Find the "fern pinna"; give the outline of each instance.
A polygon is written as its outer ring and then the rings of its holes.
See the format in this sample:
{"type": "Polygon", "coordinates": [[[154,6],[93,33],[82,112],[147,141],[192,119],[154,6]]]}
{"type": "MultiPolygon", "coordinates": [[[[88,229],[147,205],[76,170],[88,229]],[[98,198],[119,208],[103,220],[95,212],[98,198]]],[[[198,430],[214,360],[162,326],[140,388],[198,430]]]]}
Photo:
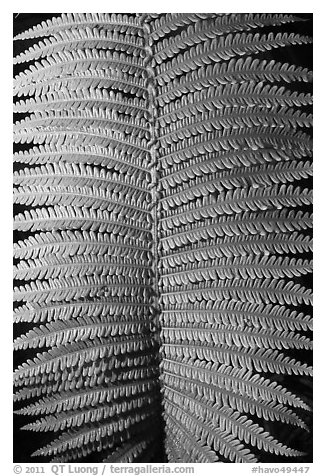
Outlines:
{"type": "Polygon", "coordinates": [[[308,352],[311,348],[311,291],[304,276],[311,272],[311,133],[311,70],[283,60],[284,52],[307,46],[311,40],[294,29],[305,19],[289,14],[61,14],[15,35],[17,73],[14,79],[15,143],[14,201],[17,206],[14,224],[18,237],[14,247],[15,302],[14,317],[19,332],[14,344],[22,360],[14,371],[16,414],[27,416],[23,430],[45,431],[44,444],[33,453],[41,461],[89,461],[128,462],[156,461],[163,443],[168,462],[239,462],[303,460],[302,448],[290,445],[290,434],[299,434],[302,442],[309,427],[310,399],[292,391],[290,383],[312,375],[308,352]]]}

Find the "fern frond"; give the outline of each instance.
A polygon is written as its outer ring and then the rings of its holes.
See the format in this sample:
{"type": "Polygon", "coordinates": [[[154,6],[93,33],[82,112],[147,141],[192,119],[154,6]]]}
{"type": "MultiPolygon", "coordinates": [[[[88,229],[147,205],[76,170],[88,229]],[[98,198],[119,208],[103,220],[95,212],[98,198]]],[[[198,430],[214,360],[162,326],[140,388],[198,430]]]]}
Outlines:
{"type": "Polygon", "coordinates": [[[249,278],[255,279],[258,278],[282,278],[287,277],[291,278],[296,277],[312,272],[312,263],[306,260],[283,257],[267,256],[258,256],[254,258],[251,255],[238,258],[236,257],[232,259],[226,258],[211,260],[202,266],[190,264],[176,270],[169,269],[168,272],[163,272],[161,280],[164,287],[172,286],[183,285],[205,281],[214,281],[227,279],[240,278],[244,279],[249,278]]]}
{"type": "Polygon", "coordinates": [[[115,31],[109,35],[104,29],[91,28],[87,27],[84,29],[80,28],[71,30],[60,30],[48,39],[45,39],[14,58],[14,64],[18,64],[23,62],[27,62],[51,55],[63,51],[71,51],[81,49],[107,49],[125,52],[131,54],[136,50],[144,50],[141,39],[134,35],[120,34],[115,31]]]}
{"type": "Polygon", "coordinates": [[[240,82],[259,81],[267,80],[270,82],[283,81],[290,83],[293,81],[300,81],[307,82],[312,81],[312,72],[305,68],[295,65],[291,65],[287,63],[281,63],[274,60],[260,60],[251,56],[244,58],[233,58],[226,62],[217,63],[213,65],[206,65],[171,81],[168,85],[162,87],[162,93],[157,96],[158,104],[162,107],[166,104],[185,94],[201,90],[209,87],[240,82]]]}
{"type": "Polygon", "coordinates": [[[165,170],[161,180],[162,186],[165,190],[169,186],[174,187],[195,178],[214,173],[218,173],[222,171],[228,171],[232,172],[234,168],[241,168],[245,174],[244,167],[257,166],[265,166],[272,162],[275,166],[277,162],[284,164],[288,161],[297,160],[310,155],[309,150],[291,149],[275,149],[264,147],[257,149],[252,149],[247,147],[242,150],[233,149],[226,151],[220,151],[214,154],[203,154],[197,157],[190,157],[186,164],[169,161],[170,165],[173,165],[173,169],[167,168],[164,159],[161,164],[164,164],[165,170]]]}
{"type": "Polygon", "coordinates": [[[102,147],[106,147],[110,145],[118,151],[122,152],[124,151],[129,154],[133,154],[137,157],[143,153],[148,152],[142,140],[135,139],[131,140],[125,139],[121,133],[99,128],[77,128],[76,130],[63,128],[62,130],[48,128],[48,130],[33,132],[32,135],[28,132],[18,133],[14,134],[14,143],[28,143],[34,141],[37,143],[45,143],[49,144],[54,143],[59,145],[64,142],[67,144],[74,144],[77,146],[82,146],[86,144],[95,145],[102,147]]]}
{"type": "Polygon", "coordinates": [[[89,69],[108,69],[108,64],[112,65],[111,68],[115,66],[119,68],[122,72],[132,74],[140,74],[144,69],[144,67],[139,59],[121,52],[122,53],[111,52],[108,50],[101,50],[88,48],[84,50],[80,49],[69,51],[61,51],[53,54],[47,58],[35,63],[32,67],[16,76],[13,82],[14,90],[26,86],[32,83],[36,83],[55,77],[60,77],[61,75],[74,73],[76,70],[81,71],[85,71],[89,69]]]}
{"type": "Polygon", "coordinates": [[[77,90],[82,89],[87,90],[99,88],[109,88],[116,89],[124,93],[135,94],[137,97],[144,98],[146,93],[144,74],[134,75],[113,68],[108,70],[104,69],[87,69],[84,71],[78,71],[78,69],[71,74],[68,72],[64,75],[54,78],[50,77],[36,83],[29,83],[24,86],[18,85],[14,85],[13,94],[19,97],[24,95],[29,96],[33,95],[38,96],[43,96],[52,92],[59,91],[64,88],[72,90],[77,90]]]}
{"type": "MultiPolygon", "coordinates": [[[[112,449],[124,442],[127,445],[129,441],[139,441],[139,434],[148,433],[149,429],[153,430],[153,420],[156,424],[157,418],[153,414],[151,419],[146,419],[135,424],[129,428],[117,432],[108,440],[103,444],[103,448],[101,442],[101,448],[107,451],[104,451],[106,455],[108,450],[112,455],[117,453],[112,449]]],[[[59,462],[64,463],[73,460],[77,460],[85,457],[89,454],[95,451],[98,451],[98,442],[94,442],[80,448],[74,448],[70,450],[66,450],[62,453],[52,458],[50,462],[59,462]]]]}
{"type": "Polygon", "coordinates": [[[182,375],[186,380],[191,379],[198,382],[209,384],[216,391],[221,390],[221,398],[223,398],[223,388],[228,392],[235,398],[249,397],[253,405],[257,402],[272,402],[290,405],[296,407],[302,408],[306,410],[310,410],[309,406],[304,403],[300,398],[288,391],[280,385],[265,378],[244,369],[198,360],[194,360],[190,362],[181,359],[175,360],[164,358],[161,364],[166,371],[174,375],[182,375]]]}
{"type": "Polygon", "coordinates": [[[176,146],[172,146],[163,154],[159,158],[164,170],[172,165],[191,159],[196,155],[201,155],[213,152],[220,152],[227,150],[244,148],[246,149],[251,148],[255,149],[259,148],[282,149],[296,149],[291,152],[302,157],[310,154],[312,149],[312,143],[310,138],[307,134],[300,132],[294,132],[284,128],[273,128],[264,127],[256,129],[248,128],[243,128],[239,131],[231,129],[227,129],[223,132],[209,133],[205,134],[205,141],[197,137],[180,143],[176,146]]]}
{"type": "Polygon", "coordinates": [[[95,186],[91,187],[73,187],[75,186],[55,187],[51,186],[47,187],[42,187],[38,186],[25,186],[17,188],[14,192],[14,203],[19,203],[23,205],[36,206],[53,205],[60,204],[60,206],[81,207],[87,207],[94,210],[102,210],[108,212],[116,212],[121,217],[138,221],[142,219],[146,222],[150,211],[143,207],[149,204],[144,201],[143,197],[135,195],[130,204],[123,204],[124,195],[120,193],[113,193],[109,190],[95,186]]]}
{"type": "Polygon", "coordinates": [[[53,207],[36,208],[17,215],[14,221],[14,228],[23,231],[50,230],[77,229],[104,232],[110,232],[117,235],[124,236],[129,233],[133,234],[134,238],[141,240],[149,235],[150,229],[144,225],[142,226],[133,220],[116,216],[104,210],[96,209],[96,210],[71,206],[54,205],[53,207]]]}
{"type": "Polygon", "coordinates": [[[14,314],[14,322],[38,322],[62,320],[68,320],[77,317],[81,314],[89,317],[93,316],[118,315],[130,315],[134,312],[135,308],[140,309],[142,313],[147,312],[150,306],[148,302],[144,302],[141,297],[135,296],[126,298],[120,297],[118,302],[111,296],[103,297],[106,293],[104,286],[99,288],[97,300],[91,297],[82,297],[78,300],[73,301],[68,303],[64,301],[52,304],[46,303],[33,303],[33,307],[30,303],[28,303],[15,309],[14,314]]]}
{"type": "Polygon", "coordinates": [[[146,166],[146,162],[141,164],[139,161],[126,157],[122,158],[111,148],[105,148],[97,146],[74,147],[73,145],[66,146],[64,145],[57,146],[53,144],[47,144],[34,147],[29,150],[20,151],[14,154],[14,162],[25,163],[30,165],[39,164],[58,163],[62,160],[68,163],[86,164],[90,163],[107,167],[111,167],[122,172],[136,172],[140,178],[148,176],[149,172],[146,166]]]}
{"type": "Polygon", "coordinates": [[[211,345],[215,345],[226,344],[230,346],[234,345],[247,348],[286,349],[296,348],[299,349],[312,349],[312,344],[310,339],[292,332],[273,330],[260,330],[249,328],[245,328],[235,329],[230,326],[223,327],[220,325],[212,327],[202,326],[191,326],[185,324],[176,326],[162,326],[162,333],[164,340],[168,343],[185,339],[189,341],[198,342],[211,345]]]}
{"type": "Polygon", "coordinates": [[[22,365],[17,368],[14,375],[15,380],[28,377],[32,377],[36,375],[40,372],[51,371],[54,373],[61,368],[68,367],[72,367],[77,364],[82,365],[85,363],[97,360],[106,356],[121,354],[132,351],[141,350],[153,345],[153,339],[150,337],[137,337],[126,338],[96,339],[90,342],[83,342],[55,348],[47,352],[39,354],[33,359],[22,365]]]}
{"type": "Polygon", "coordinates": [[[14,184],[21,186],[62,186],[91,187],[104,188],[113,192],[132,193],[136,196],[148,197],[151,192],[144,187],[144,178],[141,182],[136,173],[133,177],[94,166],[72,163],[60,162],[58,163],[47,163],[38,167],[33,167],[25,168],[15,173],[13,178],[14,184]]]}
{"type": "Polygon", "coordinates": [[[281,212],[273,210],[272,212],[268,211],[259,214],[247,212],[240,214],[219,217],[219,219],[213,220],[208,223],[196,222],[191,227],[188,225],[179,229],[178,233],[162,234],[162,244],[165,249],[174,249],[179,246],[186,245],[204,240],[210,240],[217,237],[222,237],[226,235],[230,237],[243,235],[247,236],[249,235],[260,236],[264,239],[268,233],[276,233],[280,232],[285,233],[305,230],[312,227],[312,217],[310,213],[306,212],[291,210],[282,210],[281,212]]]}
{"type": "Polygon", "coordinates": [[[208,306],[206,302],[205,307],[201,304],[195,305],[191,308],[185,308],[184,306],[166,307],[163,311],[165,321],[168,325],[174,323],[193,323],[191,324],[206,323],[212,325],[232,326],[239,329],[246,327],[251,327],[269,330],[276,329],[280,331],[287,330],[312,330],[312,320],[310,316],[305,316],[303,313],[288,309],[284,306],[269,304],[248,303],[234,300],[228,300],[226,301],[218,301],[208,306]]]}
{"type": "Polygon", "coordinates": [[[259,234],[243,236],[239,234],[232,236],[228,236],[194,244],[188,250],[185,246],[182,250],[176,250],[170,249],[168,254],[165,252],[161,259],[161,263],[163,270],[197,262],[205,262],[212,259],[219,258],[228,258],[252,255],[262,256],[263,255],[267,256],[271,253],[286,254],[292,254],[308,252],[312,251],[312,239],[308,236],[295,232],[290,233],[271,233],[267,236],[263,236],[259,234]]]}
{"type": "Polygon", "coordinates": [[[172,122],[187,118],[195,113],[198,114],[218,110],[224,110],[224,108],[237,107],[241,106],[245,107],[260,106],[272,107],[279,106],[287,107],[308,105],[312,103],[312,99],[311,95],[303,93],[292,92],[284,87],[266,84],[263,82],[247,82],[223,85],[216,88],[210,87],[203,90],[185,95],[179,100],[170,103],[163,107],[159,120],[162,127],[172,122]]]}
{"type": "Polygon", "coordinates": [[[137,381],[127,381],[127,383],[119,382],[119,384],[113,384],[103,387],[95,387],[82,390],[77,394],[73,391],[60,393],[39,400],[36,404],[32,404],[15,412],[18,414],[25,415],[34,415],[56,413],[63,411],[70,411],[85,407],[92,407],[96,408],[98,404],[107,403],[118,399],[122,397],[126,398],[130,396],[135,396],[139,394],[146,393],[153,390],[158,382],[154,379],[140,379],[137,381]]]}
{"type": "Polygon", "coordinates": [[[115,462],[124,463],[131,463],[136,457],[140,456],[149,445],[153,443],[153,438],[149,437],[145,439],[142,438],[134,439],[133,442],[128,442],[124,444],[124,445],[117,449],[106,458],[103,462],[106,463],[117,463],[115,462]]]}
{"type": "Polygon", "coordinates": [[[227,36],[213,39],[188,49],[183,55],[178,56],[167,62],[157,67],[157,78],[158,84],[163,85],[173,79],[177,76],[195,69],[208,63],[217,62],[230,59],[236,55],[255,54],[281,47],[311,43],[311,38],[292,33],[278,33],[275,35],[272,33],[260,35],[259,33],[237,33],[235,34],[228,34],[227,36]]]}
{"type": "Polygon", "coordinates": [[[19,324],[13,347],[22,354],[14,374],[16,413],[24,422],[23,430],[48,433],[33,455],[39,460],[64,463],[88,461],[153,463],[158,458],[177,463],[241,462],[252,463],[273,454],[273,461],[303,458],[303,453],[277,440],[295,429],[293,441],[309,428],[311,406],[306,384],[313,371],[307,356],[312,348],[309,275],[312,271],[311,251],[312,99],[311,89],[312,71],[300,61],[284,62],[285,54],[302,45],[307,52],[312,39],[305,34],[304,19],[287,13],[143,13],[129,14],[71,13],[50,19],[14,36],[18,44],[13,85],[14,111],[20,117],[14,125],[14,227],[17,238],[14,248],[14,322],[19,324]],[[294,377],[297,395],[291,392],[294,377]]]}
{"type": "Polygon", "coordinates": [[[65,260],[58,260],[55,256],[54,258],[20,261],[19,265],[14,267],[14,278],[20,280],[43,279],[69,277],[73,277],[83,275],[102,275],[100,276],[122,275],[128,277],[136,276],[142,279],[146,279],[151,272],[150,267],[145,262],[145,264],[136,260],[122,260],[105,257],[100,257],[92,256],[87,259],[78,256],[65,260]]]}
{"type": "Polygon", "coordinates": [[[239,300],[245,302],[270,304],[271,303],[286,304],[295,306],[304,303],[308,305],[312,302],[312,294],[311,290],[293,282],[280,279],[234,279],[232,280],[224,280],[218,283],[218,286],[207,287],[206,283],[197,285],[191,289],[185,286],[175,287],[169,287],[167,291],[163,292],[161,296],[163,304],[169,305],[194,303],[201,300],[208,301],[214,300],[233,299],[239,300]]]}
{"type": "MultiPolygon", "coordinates": [[[[195,461],[193,460],[203,463],[210,463],[217,462],[219,459],[215,452],[210,449],[210,447],[205,444],[197,437],[192,437],[185,429],[182,424],[171,415],[166,417],[167,426],[166,430],[168,439],[167,444],[167,452],[170,445],[174,443],[176,438],[179,443],[183,453],[185,448],[189,449],[189,453],[190,451],[188,462],[195,461]],[[169,427],[172,426],[173,430],[169,427]]],[[[184,461],[185,459],[181,452],[180,461],[184,461]]]]}
{"type": "Polygon", "coordinates": [[[297,187],[283,185],[279,186],[277,185],[272,187],[247,189],[237,189],[229,191],[225,193],[220,193],[217,198],[213,197],[211,200],[203,198],[189,204],[181,206],[174,214],[169,210],[161,220],[162,229],[165,230],[193,223],[204,218],[213,218],[224,214],[229,215],[243,212],[258,211],[262,211],[270,209],[280,209],[284,207],[295,207],[299,205],[307,205],[311,204],[312,198],[312,194],[310,190],[297,187]]]}
{"type": "Polygon", "coordinates": [[[21,259],[40,259],[52,254],[63,259],[84,254],[91,255],[103,256],[107,254],[117,257],[128,258],[132,257],[136,260],[145,261],[150,257],[151,251],[147,245],[141,246],[132,241],[132,237],[124,238],[112,234],[98,233],[90,231],[68,230],[59,232],[56,231],[39,233],[32,236],[27,239],[18,241],[14,246],[14,257],[21,259]]]}
{"type": "Polygon", "coordinates": [[[167,146],[184,139],[201,134],[218,130],[234,128],[269,126],[276,127],[312,127],[312,115],[308,115],[285,107],[271,107],[269,111],[262,112],[261,108],[249,106],[240,109],[237,107],[225,107],[219,114],[203,113],[199,119],[192,119],[182,118],[163,128],[163,133],[160,138],[162,147],[166,148],[167,146]]]}
{"type": "Polygon", "coordinates": [[[123,297],[133,296],[142,291],[146,292],[150,290],[150,284],[139,284],[137,276],[132,275],[132,277],[126,280],[118,276],[113,279],[108,277],[96,276],[90,276],[84,275],[81,277],[60,278],[55,278],[44,281],[36,280],[28,284],[14,288],[14,300],[17,301],[33,301],[37,303],[56,301],[61,301],[76,300],[83,297],[96,297],[100,295],[107,295],[123,297]]]}
{"type": "Polygon", "coordinates": [[[225,431],[253,446],[257,446],[258,449],[263,449],[270,452],[278,454],[283,454],[289,456],[298,456],[303,454],[295,450],[290,449],[273,438],[259,426],[243,416],[238,412],[222,408],[220,410],[216,404],[211,409],[209,404],[203,397],[201,401],[196,400],[190,393],[186,395],[164,384],[164,389],[167,400],[171,400],[179,405],[183,405],[191,412],[196,412],[202,419],[210,421],[212,418],[213,424],[218,424],[222,431],[225,431]],[[233,420],[233,424],[227,420],[233,420]]]}
{"type": "MultiPolygon", "coordinates": [[[[100,389],[103,385],[111,387],[113,385],[113,389],[117,388],[117,385],[124,387],[129,381],[131,385],[127,386],[127,393],[134,380],[157,380],[157,362],[153,355],[153,349],[147,348],[144,351],[136,353],[131,353],[126,356],[114,356],[108,361],[94,362],[87,367],[87,371],[79,367],[77,374],[76,369],[72,368],[66,369],[64,373],[57,373],[52,381],[45,373],[42,379],[35,377],[27,377],[16,382],[16,386],[20,386],[27,385],[14,394],[14,401],[20,401],[36,397],[47,396],[51,396],[64,394],[74,392],[78,389],[83,393],[84,390],[97,387],[100,389]],[[87,374],[91,372],[91,377],[87,374]]],[[[28,413],[30,406],[21,410],[22,414],[28,413]]],[[[118,398],[125,393],[117,393],[118,398]]],[[[53,399],[49,397],[49,405],[53,399]]]]}
{"type": "Polygon", "coordinates": [[[125,413],[132,414],[134,409],[139,415],[143,414],[144,406],[150,406],[154,400],[150,394],[145,396],[139,396],[135,398],[129,396],[128,401],[119,402],[115,402],[109,405],[97,405],[96,408],[85,408],[85,410],[79,411],[68,411],[57,416],[53,415],[45,417],[23,427],[24,430],[41,431],[58,431],[67,428],[73,428],[108,419],[119,415],[122,419],[125,413]]]}
{"type": "Polygon", "coordinates": [[[133,319],[120,322],[89,317],[85,318],[78,318],[75,320],[70,320],[68,324],[61,321],[37,327],[30,331],[25,335],[21,336],[14,341],[14,349],[21,349],[43,347],[56,347],[70,343],[81,341],[91,340],[94,338],[98,338],[123,335],[141,334],[149,330],[150,322],[145,318],[140,316],[138,320],[133,319]]]}
{"type": "Polygon", "coordinates": [[[108,422],[100,423],[96,426],[88,427],[78,431],[65,432],[59,438],[55,440],[49,445],[33,453],[33,456],[44,455],[42,456],[60,453],[68,449],[77,448],[87,444],[90,441],[98,441],[101,439],[105,441],[107,439],[112,435],[122,429],[125,429],[149,417],[154,413],[155,409],[149,406],[147,412],[138,415],[131,412],[131,415],[129,415],[124,418],[113,420],[113,419],[108,422]]]}
{"type": "Polygon", "coordinates": [[[94,128],[98,126],[98,130],[109,129],[128,134],[132,133],[137,136],[143,137],[148,129],[143,118],[139,114],[132,118],[118,114],[114,111],[110,112],[103,109],[93,107],[93,108],[76,112],[69,110],[61,110],[53,112],[41,111],[34,114],[25,119],[14,124],[14,132],[19,134],[22,137],[30,137],[34,134],[50,131],[49,127],[57,127],[59,131],[65,123],[69,126],[69,130],[73,130],[72,125],[94,128]]]}
{"type": "Polygon", "coordinates": [[[236,394],[223,388],[223,390],[217,389],[203,382],[199,384],[197,380],[190,379],[185,382],[183,377],[177,376],[166,371],[163,376],[164,382],[169,386],[176,389],[180,389],[184,392],[190,392],[198,394],[199,398],[203,397],[210,402],[216,402],[220,407],[225,408],[230,407],[235,410],[252,415],[256,415],[260,418],[271,421],[278,421],[302,428],[308,431],[307,425],[292,411],[281,404],[275,404],[270,401],[266,402],[262,399],[257,401],[254,401],[246,395],[236,394]]]}
{"type": "Polygon", "coordinates": [[[264,349],[242,349],[235,346],[224,345],[216,346],[208,346],[203,347],[201,344],[197,344],[185,341],[170,343],[164,343],[163,346],[167,357],[174,359],[179,357],[184,358],[205,360],[239,368],[243,368],[250,371],[263,372],[269,372],[279,374],[312,375],[312,368],[306,364],[302,363],[290,358],[276,350],[264,349]]]}
{"type": "Polygon", "coordinates": [[[176,419],[181,422],[184,427],[188,429],[189,434],[202,434],[208,444],[214,448],[214,450],[232,462],[252,463],[258,460],[255,457],[238,439],[215,426],[209,420],[205,421],[201,418],[200,419],[195,417],[189,412],[185,411],[185,407],[173,401],[167,400],[165,406],[167,417],[171,415],[176,419]]]}
{"type": "MultiPolygon", "coordinates": [[[[70,91],[61,90],[47,93],[43,96],[33,98],[19,101],[14,104],[14,112],[18,113],[37,112],[47,110],[74,109],[98,107],[104,108],[109,106],[112,109],[127,114],[136,114],[140,112],[144,113],[147,112],[145,102],[137,97],[127,101],[122,97],[121,93],[109,92],[105,89],[86,90],[81,89],[70,91]]],[[[106,62],[105,58],[103,61],[106,62]]]]}
{"type": "Polygon", "coordinates": [[[159,65],[165,60],[174,56],[181,51],[209,39],[213,39],[231,32],[249,30],[260,27],[267,26],[273,26],[280,25],[285,23],[298,21],[301,19],[292,15],[276,14],[231,14],[210,19],[209,23],[204,21],[195,23],[184,30],[171,41],[164,39],[161,44],[157,42],[155,58],[159,65]]]}
{"type": "Polygon", "coordinates": [[[14,37],[15,40],[23,40],[40,37],[41,36],[49,36],[63,30],[90,27],[97,27],[112,30],[118,29],[122,32],[138,34],[140,27],[138,19],[130,15],[125,14],[93,13],[63,13],[60,17],[56,17],[50,20],[45,21],[31,28],[25,32],[14,37]]]}
{"type": "Polygon", "coordinates": [[[198,21],[212,18],[220,14],[191,13],[168,13],[163,16],[159,18],[154,17],[153,21],[151,25],[151,35],[155,41],[161,37],[169,33],[178,29],[179,27],[198,22],[198,21]]]}
{"type": "Polygon", "coordinates": [[[260,165],[242,168],[242,167],[207,175],[205,174],[201,177],[189,177],[188,180],[194,179],[196,183],[191,183],[179,185],[175,192],[170,187],[162,191],[162,207],[167,210],[168,207],[179,206],[201,196],[206,196],[217,191],[221,192],[230,189],[249,186],[257,188],[264,186],[271,186],[277,183],[285,183],[307,178],[312,175],[312,164],[308,161],[305,162],[289,161],[284,163],[283,162],[268,164],[265,166],[260,165]]]}

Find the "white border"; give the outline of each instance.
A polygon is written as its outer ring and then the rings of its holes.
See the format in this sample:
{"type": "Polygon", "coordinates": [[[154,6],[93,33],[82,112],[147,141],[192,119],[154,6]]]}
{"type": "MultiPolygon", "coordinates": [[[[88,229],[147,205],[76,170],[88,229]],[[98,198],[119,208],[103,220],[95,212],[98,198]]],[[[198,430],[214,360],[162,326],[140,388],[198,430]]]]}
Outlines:
{"type": "MultiPolygon", "coordinates": [[[[325,317],[326,273],[325,253],[326,237],[326,202],[324,192],[326,185],[325,155],[326,149],[326,120],[325,93],[326,89],[325,48],[326,9],[321,2],[287,1],[274,0],[270,2],[250,1],[243,2],[237,1],[215,2],[202,0],[198,2],[164,0],[164,2],[143,1],[93,2],[70,2],[58,0],[54,3],[46,4],[40,1],[18,2],[9,2],[4,0],[2,5],[1,46],[1,150],[1,183],[0,187],[1,199],[1,275],[1,313],[2,325],[1,360],[2,364],[1,381],[1,417],[0,470],[3,475],[13,475],[12,464],[12,286],[12,164],[11,160],[12,150],[11,134],[12,114],[12,14],[18,12],[50,12],[54,11],[85,12],[97,12],[113,10],[118,6],[118,12],[212,12],[226,10],[230,12],[277,12],[314,13],[314,242],[314,292],[315,340],[314,363],[315,372],[314,387],[314,424],[314,461],[308,474],[320,475],[325,473],[324,455],[325,451],[325,439],[326,387],[324,383],[325,372],[323,351],[325,347],[325,317]]],[[[215,475],[217,470],[219,474],[250,474],[251,465],[232,464],[228,465],[196,465],[196,474],[215,475]]],[[[280,466],[267,464],[263,468],[280,466]]]]}

